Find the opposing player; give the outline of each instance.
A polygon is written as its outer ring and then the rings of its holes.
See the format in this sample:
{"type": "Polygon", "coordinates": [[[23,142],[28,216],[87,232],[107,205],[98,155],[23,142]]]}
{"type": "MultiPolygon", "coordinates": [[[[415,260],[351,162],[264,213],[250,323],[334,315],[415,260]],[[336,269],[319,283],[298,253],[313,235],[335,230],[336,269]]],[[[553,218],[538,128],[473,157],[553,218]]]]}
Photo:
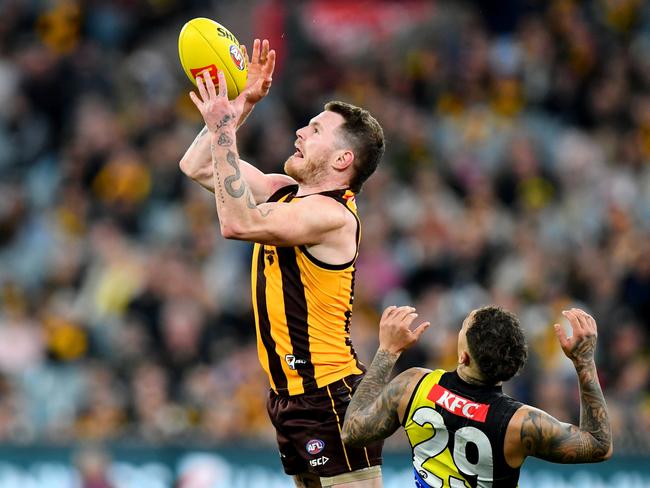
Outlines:
{"type": "Polygon", "coordinates": [[[554,325],[562,349],[575,366],[579,381],[581,401],[580,427],[560,422],[544,411],[523,404],[503,394],[501,384],[514,376],[524,364],[527,356],[525,340],[516,317],[498,307],[486,307],[472,311],[464,321],[458,336],[458,368],[451,372],[411,368],[389,381],[390,372],[402,351],[415,343],[428,324],[423,324],[411,332],[410,327],[416,316],[412,307],[389,307],[383,314],[380,325],[380,346],[372,363],[347,409],[342,435],[346,445],[359,446],[386,438],[402,424],[413,450],[413,462],[416,487],[517,487],[520,468],[526,457],[532,456],[558,463],[579,463],[603,461],[610,457],[613,449],[607,409],[598,380],[594,358],[597,333],[595,320],[582,310],[574,309],[563,312],[574,332],[568,339],[560,325],[554,325]]]}
{"type": "Polygon", "coordinates": [[[199,137],[181,161],[181,168],[190,176],[214,192],[222,234],[228,238],[255,242],[252,264],[252,288],[259,358],[269,377],[271,389],[267,405],[275,429],[284,468],[299,487],[335,486],[364,488],[381,486],[381,440],[358,449],[343,445],[340,433],[346,407],[364,371],[351,344],[349,327],[353,300],[354,268],[358,250],[360,231],[354,195],[375,169],[384,152],[383,131],[375,119],[365,110],[340,102],[331,102],[303,128],[296,132],[295,152],[285,163],[286,175],[266,175],[239,158],[236,142],[236,128],[257,101],[268,91],[272,72],[272,54],[267,43],[256,43],[249,70],[249,87],[233,102],[228,102],[223,74],[219,73],[218,93],[208,75],[198,82],[199,95],[190,94],[205,120],[207,133],[199,137]]]}

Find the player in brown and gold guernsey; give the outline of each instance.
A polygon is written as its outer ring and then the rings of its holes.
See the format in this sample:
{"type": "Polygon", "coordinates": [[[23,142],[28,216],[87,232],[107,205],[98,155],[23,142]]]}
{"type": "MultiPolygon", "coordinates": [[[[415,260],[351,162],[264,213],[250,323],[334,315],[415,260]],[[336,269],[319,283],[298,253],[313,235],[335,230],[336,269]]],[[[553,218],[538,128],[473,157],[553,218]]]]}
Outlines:
{"type": "Polygon", "coordinates": [[[280,455],[286,473],[293,476],[297,487],[330,486],[364,488],[381,486],[381,441],[359,448],[347,448],[341,440],[341,428],[347,406],[364,372],[350,341],[350,320],[353,306],[354,274],[360,238],[360,226],[354,196],[377,166],[384,152],[383,131],[377,121],[365,110],[342,102],[331,102],[304,127],[296,131],[295,153],[285,162],[285,174],[265,174],[239,158],[236,143],[236,130],[257,103],[266,95],[271,83],[275,55],[266,42],[255,41],[246,90],[232,102],[228,101],[223,74],[219,73],[219,84],[217,89],[208,75],[197,80],[199,95],[192,93],[191,97],[203,116],[206,126],[181,160],[181,169],[189,176],[214,193],[221,231],[226,238],[255,242],[251,277],[259,359],[269,378],[271,388],[267,405],[271,420],[276,429],[280,455]]]}

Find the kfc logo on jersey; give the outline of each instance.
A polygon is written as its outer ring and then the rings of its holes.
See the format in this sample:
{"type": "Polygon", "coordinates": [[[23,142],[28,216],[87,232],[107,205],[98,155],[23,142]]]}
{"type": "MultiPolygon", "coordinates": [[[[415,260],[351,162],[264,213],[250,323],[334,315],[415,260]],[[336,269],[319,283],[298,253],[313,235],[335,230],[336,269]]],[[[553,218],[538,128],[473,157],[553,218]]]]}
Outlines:
{"type": "Polygon", "coordinates": [[[230,54],[231,58],[236,66],[240,71],[243,71],[245,67],[245,61],[243,56],[239,48],[234,44],[230,46],[230,54]]]}
{"type": "Polygon", "coordinates": [[[435,384],[427,396],[428,399],[455,415],[464,417],[479,422],[485,422],[489,407],[490,405],[473,402],[451,392],[438,384],[435,384]]]}
{"type": "Polygon", "coordinates": [[[325,446],[325,442],[319,439],[312,439],[306,444],[306,449],[307,451],[310,455],[314,455],[318,454],[323,451],[323,450],[325,446]]]}

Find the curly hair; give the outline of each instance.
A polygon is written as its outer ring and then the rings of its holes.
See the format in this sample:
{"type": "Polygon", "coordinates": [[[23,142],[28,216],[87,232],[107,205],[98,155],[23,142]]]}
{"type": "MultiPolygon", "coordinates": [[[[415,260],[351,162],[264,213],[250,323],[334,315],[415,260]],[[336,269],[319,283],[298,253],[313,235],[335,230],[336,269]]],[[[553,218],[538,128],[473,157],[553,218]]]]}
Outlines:
{"type": "Polygon", "coordinates": [[[509,380],[518,373],[525,363],[527,358],[527,348],[526,341],[518,320],[513,314],[498,307],[492,306],[487,306],[474,311],[472,323],[467,330],[466,336],[470,354],[477,364],[486,381],[491,384],[509,380]]]}

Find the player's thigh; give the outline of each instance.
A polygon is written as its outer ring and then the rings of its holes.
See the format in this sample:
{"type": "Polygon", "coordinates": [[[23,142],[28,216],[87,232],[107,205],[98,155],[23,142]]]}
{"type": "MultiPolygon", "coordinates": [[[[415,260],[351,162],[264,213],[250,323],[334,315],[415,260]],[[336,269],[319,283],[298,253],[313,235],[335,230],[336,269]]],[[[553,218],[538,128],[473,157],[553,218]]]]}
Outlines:
{"type": "Polygon", "coordinates": [[[358,481],[347,483],[342,484],[332,485],[332,488],[383,488],[382,478],[376,478],[369,480],[358,481]]]}
{"type": "Polygon", "coordinates": [[[380,488],[383,486],[382,481],[381,467],[378,465],[369,467],[330,477],[321,477],[320,481],[323,488],[380,488]]]}
{"type": "Polygon", "coordinates": [[[306,472],[293,476],[294,481],[296,488],[322,488],[319,476],[314,473],[306,472]]]}

